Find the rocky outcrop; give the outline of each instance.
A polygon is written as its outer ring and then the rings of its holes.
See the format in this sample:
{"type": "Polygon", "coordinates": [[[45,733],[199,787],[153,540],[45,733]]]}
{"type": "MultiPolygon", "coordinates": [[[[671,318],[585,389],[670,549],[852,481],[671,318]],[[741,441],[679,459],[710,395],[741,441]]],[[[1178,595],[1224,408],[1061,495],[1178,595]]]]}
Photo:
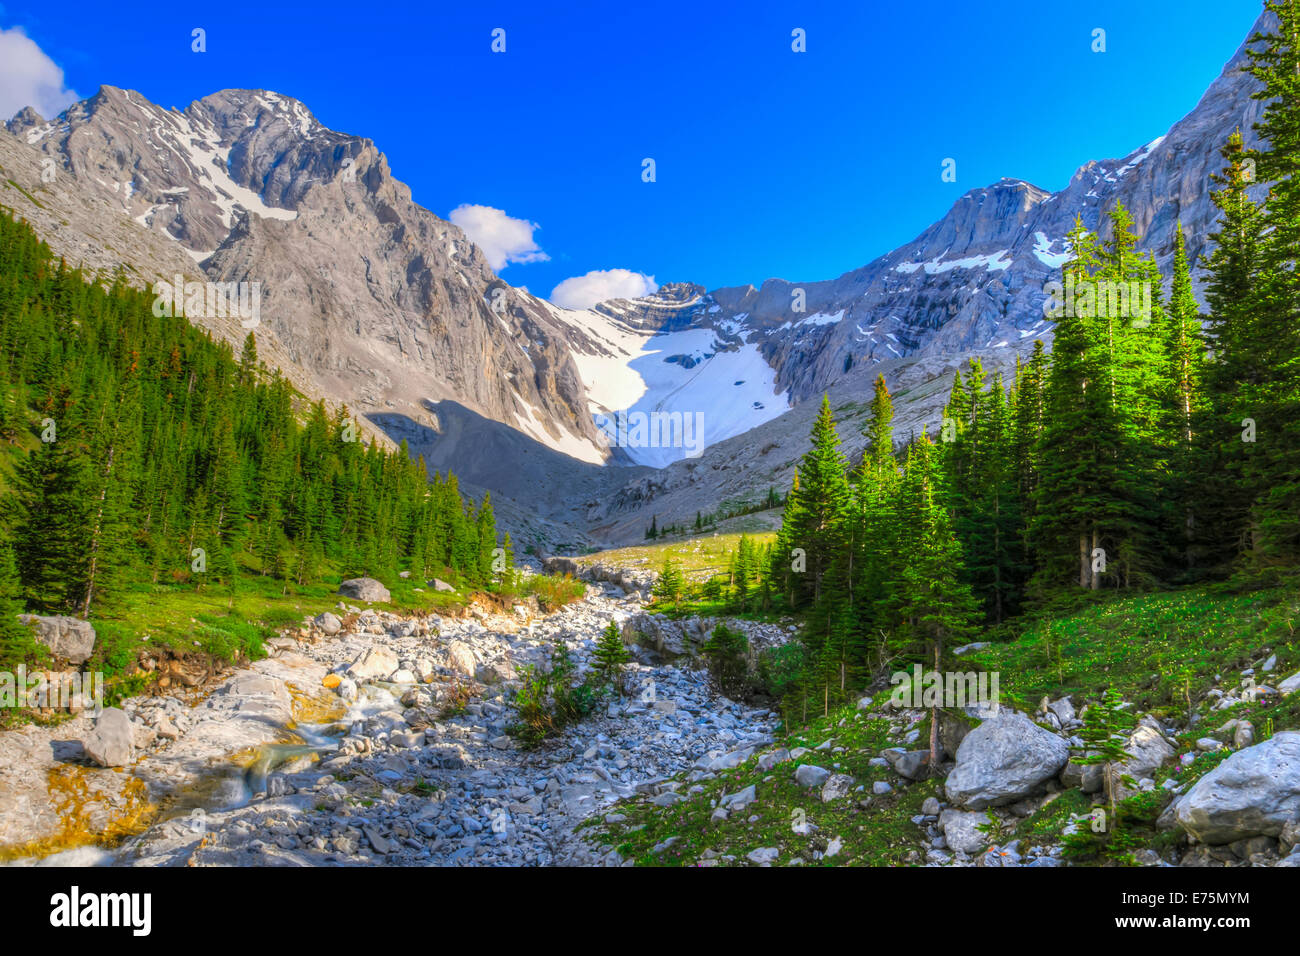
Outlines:
{"type": "Polygon", "coordinates": [[[690,617],[674,620],[658,614],[642,612],[632,615],[623,622],[621,630],[624,644],[647,649],[667,658],[697,653],[719,623],[745,635],[752,659],[762,650],[787,643],[795,634],[793,626],[756,622],[735,618],[690,617]]]}
{"type": "Polygon", "coordinates": [[[607,583],[622,588],[627,594],[635,593],[647,599],[659,574],[652,570],[613,565],[600,562],[582,562],[570,557],[552,556],[543,561],[543,568],[547,573],[572,576],[578,579],[595,583],[607,583]]]}

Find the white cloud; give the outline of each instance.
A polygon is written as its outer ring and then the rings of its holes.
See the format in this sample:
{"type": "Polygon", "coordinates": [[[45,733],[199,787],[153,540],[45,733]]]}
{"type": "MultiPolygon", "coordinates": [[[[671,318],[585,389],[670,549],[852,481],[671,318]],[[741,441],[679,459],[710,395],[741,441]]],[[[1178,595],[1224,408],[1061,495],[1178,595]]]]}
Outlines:
{"type": "Polygon", "coordinates": [[[655,292],[659,287],[654,277],[624,269],[594,270],[582,276],[574,277],[562,281],[553,291],[550,298],[555,305],[571,309],[586,309],[600,302],[618,298],[635,298],[655,292]]]}
{"type": "Polygon", "coordinates": [[[47,119],[54,117],[81,98],[75,91],[65,88],[63,71],[19,26],[8,30],[0,29],[0,120],[7,120],[24,107],[30,106],[47,119]]]}
{"type": "Polygon", "coordinates": [[[533,231],[540,227],[535,223],[511,217],[502,210],[482,205],[462,204],[449,214],[449,220],[463,231],[485,254],[492,269],[498,272],[510,263],[526,263],[549,260],[549,256],[538,247],[533,238],[533,231]]]}

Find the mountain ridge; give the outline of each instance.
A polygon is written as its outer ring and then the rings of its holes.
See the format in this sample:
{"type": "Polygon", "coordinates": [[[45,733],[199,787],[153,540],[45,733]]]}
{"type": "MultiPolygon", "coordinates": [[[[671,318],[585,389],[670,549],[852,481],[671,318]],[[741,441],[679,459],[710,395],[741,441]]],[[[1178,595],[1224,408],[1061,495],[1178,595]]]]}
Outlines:
{"type": "MultiPolygon", "coordinates": [[[[825,392],[852,406],[881,372],[901,391],[899,425],[915,429],[936,419],[942,387],[929,387],[972,354],[1006,370],[1038,340],[1051,343],[1052,325],[1042,314],[1043,288],[1069,254],[1064,237],[1077,214],[1094,231],[1104,210],[1124,201],[1148,249],[1167,267],[1176,223],[1182,221],[1195,258],[1214,222],[1208,186],[1222,140],[1237,127],[1253,142],[1252,124],[1263,108],[1243,67],[1248,37],[1192,110],[1162,135],[1118,160],[1087,161],[1055,194],[1012,177],[964,192],[946,213],[910,242],[834,279],[801,282],[771,277],[760,284],[707,290],[694,282],[668,283],[648,297],[604,301],[587,310],[565,310],[501,280],[462,230],[415,203],[372,140],[329,130],[299,101],[267,90],[222,90],[180,109],[164,110],[135,92],[107,86],[50,122],[24,109],[6,127],[40,162],[52,158],[77,191],[115,209],[152,236],[133,266],[142,277],[152,260],[168,278],[177,264],[167,245],[184,250],[191,272],[215,282],[257,281],[264,293],[259,341],[307,391],[358,411],[378,430],[483,489],[511,489],[522,513],[573,530],[573,540],[626,541],[655,514],[662,523],[690,518],[737,494],[735,473],[745,473],[751,490],[788,484],[793,457],[769,465],[770,449],[794,442],[809,400],[825,392]],[[707,447],[688,458],[686,449],[608,448],[594,416],[630,411],[701,414],[707,447]],[[547,448],[536,473],[507,474],[465,440],[464,423],[476,417],[519,434],[498,447],[547,448]]],[[[1265,12],[1250,36],[1274,25],[1265,12]]]]}

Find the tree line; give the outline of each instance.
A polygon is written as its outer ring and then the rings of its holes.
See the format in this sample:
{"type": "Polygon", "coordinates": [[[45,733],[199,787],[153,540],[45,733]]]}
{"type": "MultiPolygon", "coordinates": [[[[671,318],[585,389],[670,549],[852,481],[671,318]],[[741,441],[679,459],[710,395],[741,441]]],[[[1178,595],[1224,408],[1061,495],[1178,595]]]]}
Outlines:
{"type": "Polygon", "coordinates": [[[491,502],[463,499],[454,474],[428,476],[423,459],[411,460],[405,443],[395,452],[365,441],[345,408],[331,416],[322,402],[307,404],[281,374],[258,361],[256,336],[250,331],[240,353],[181,318],[154,316],[150,294],[130,288],[120,276],[105,284],[68,267],[20,220],[0,214],[0,562],[0,629],[9,629],[16,609],[89,616],[130,600],[134,591],[162,583],[234,586],[239,578],[257,574],[300,585],[333,575],[455,574],[472,587],[488,585],[502,564],[491,502]]]}
{"type": "Polygon", "coordinates": [[[976,632],[1078,592],[1131,591],[1231,579],[1250,587],[1292,580],[1300,561],[1300,107],[1300,0],[1270,3],[1282,27],[1252,52],[1249,70],[1262,84],[1261,149],[1247,151],[1239,131],[1222,146],[1223,169],[1213,177],[1211,198],[1219,214],[1205,271],[1205,315],[1197,304],[1181,226],[1177,231],[1167,297],[1154,255],[1140,253],[1133,217],[1118,203],[1093,234],[1076,219],[1057,291],[1070,290],[1069,307],[1058,310],[1051,354],[1038,342],[1007,382],[973,359],[955,375],[937,441],[925,433],[897,453],[892,430],[893,405],[883,375],[876,381],[864,456],[851,466],[841,450],[829,399],[825,399],[791,488],[768,574],[804,618],[805,669],[798,708],[825,712],[886,663],[904,656],[938,666],[946,649],[976,632]],[[1251,199],[1252,186],[1268,184],[1265,198],[1251,199]],[[1124,294],[1146,288],[1150,297],[1124,294]]]}

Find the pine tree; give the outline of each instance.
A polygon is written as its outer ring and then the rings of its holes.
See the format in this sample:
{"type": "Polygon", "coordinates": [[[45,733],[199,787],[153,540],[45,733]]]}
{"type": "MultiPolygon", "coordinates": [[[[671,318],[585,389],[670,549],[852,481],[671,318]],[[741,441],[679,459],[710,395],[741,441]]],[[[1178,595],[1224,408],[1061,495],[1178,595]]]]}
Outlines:
{"type": "Polygon", "coordinates": [[[1121,696],[1108,687],[1101,700],[1087,707],[1083,717],[1083,725],[1077,732],[1084,745],[1075,749],[1074,763],[1085,766],[1098,765],[1103,766],[1103,779],[1111,820],[1117,823],[1116,804],[1117,783],[1115,765],[1130,758],[1126,745],[1129,734],[1136,722],[1134,717],[1123,709],[1121,696]]]}
{"type": "Polygon", "coordinates": [[[1245,468],[1248,481],[1257,491],[1252,507],[1252,566],[1264,571],[1292,566],[1300,559],[1300,0],[1268,0],[1264,7],[1278,17],[1278,30],[1247,50],[1251,62],[1247,69],[1262,86],[1253,96],[1267,104],[1255,128],[1265,146],[1256,154],[1259,177],[1270,185],[1265,205],[1266,224],[1273,231],[1262,247],[1263,262],[1255,317],[1246,340],[1238,344],[1258,367],[1261,377],[1247,388],[1245,396],[1259,438],[1245,468]]]}
{"type": "Polygon", "coordinates": [[[1256,346],[1263,250],[1266,245],[1264,210],[1248,196],[1254,179],[1252,159],[1247,155],[1240,132],[1234,132],[1221,150],[1226,166],[1211,179],[1221,188],[1211,192],[1211,200],[1219,211],[1218,231],[1209,235],[1214,249],[1208,260],[1205,294],[1208,313],[1206,331],[1210,352],[1204,371],[1207,395],[1211,396],[1200,413],[1198,469],[1200,512],[1197,559],[1220,570],[1232,567],[1254,544],[1249,512],[1259,492],[1254,470],[1246,467],[1257,446],[1247,439],[1247,424],[1257,412],[1252,392],[1266,373],[1256,346]]]}
{"type": "MultiPolygon", "coordinates": [[[[961,546],[954,532],[945,501],[945,491],[934,451],[927,435],[923,433],[910,449],[904,477],[904,563],[901,569],[902,638],[909,643],[922,642],[926,647],[926,656],[937,672],[942,666],[946,648],[970,632],[976,604],[963,578],[961,546]]],[[[931,713],[930,767],[938,767],[938,709],[931,713]]]]}
{"type": "Polygon", "coordinates": [[[1170,303],[1166,313],[1164,377],[1169,386],[1165,401],[1165,431],[1172,448],[1161,500],[1167,513],[1166,522],[1169,540],[1177,543],[1174,563],[1189,568],[1196,561],[1196,517],[1193,505],[1197,491],[1193,483],[1198,449],[1195,428],[1203,414],[1203,361],[1205,346],[1201,331],[1200,311],[1194,295],[1181,221],[1177,226],[1170,303]]]}
{"type": "Polygon", "coordinates": [[[820,602],[826,589],[840,594],[846,585],[831,574],[837,555],[844,541],[851,496],[846,474],[847,464],[841,452],[828,396],[824,396],[820,412],[813,425],[810,450],[803,456],[799,469],[799,486],[791,492],[792,513],[786,517],[790,545],[803,551],[806,557],[806,573],[795,575],[793,591],[797,605],[820,602]]]}
{"type": "Polygon", "coordinates": [[[87,489],[88,479],[85,458],[75,447],[70,437],[43,444],[28,454],[19,467],[14,508],[14,551],[25,597],[30,604],[43,611],[63,613],[80,611],[86,594],[89,514],[87,489]]]}
{"type": "Polygon", "coordinates": [[[624,692],[623,668],[626,662],[630,660],[630,655],[624,645],[618,625],[611,619],[602,633],[593,652],[593,667],[600,676],[602,683],[612,688],[621,696],[624,692]]]}
{"type": "Polygon", "coordinates": [[[668,555],[664,561],[659,576],[652,589],[652,595],[662,603],[678,604],[682,597],[684,586],[684,577],[676,562],[668,555]]]}

